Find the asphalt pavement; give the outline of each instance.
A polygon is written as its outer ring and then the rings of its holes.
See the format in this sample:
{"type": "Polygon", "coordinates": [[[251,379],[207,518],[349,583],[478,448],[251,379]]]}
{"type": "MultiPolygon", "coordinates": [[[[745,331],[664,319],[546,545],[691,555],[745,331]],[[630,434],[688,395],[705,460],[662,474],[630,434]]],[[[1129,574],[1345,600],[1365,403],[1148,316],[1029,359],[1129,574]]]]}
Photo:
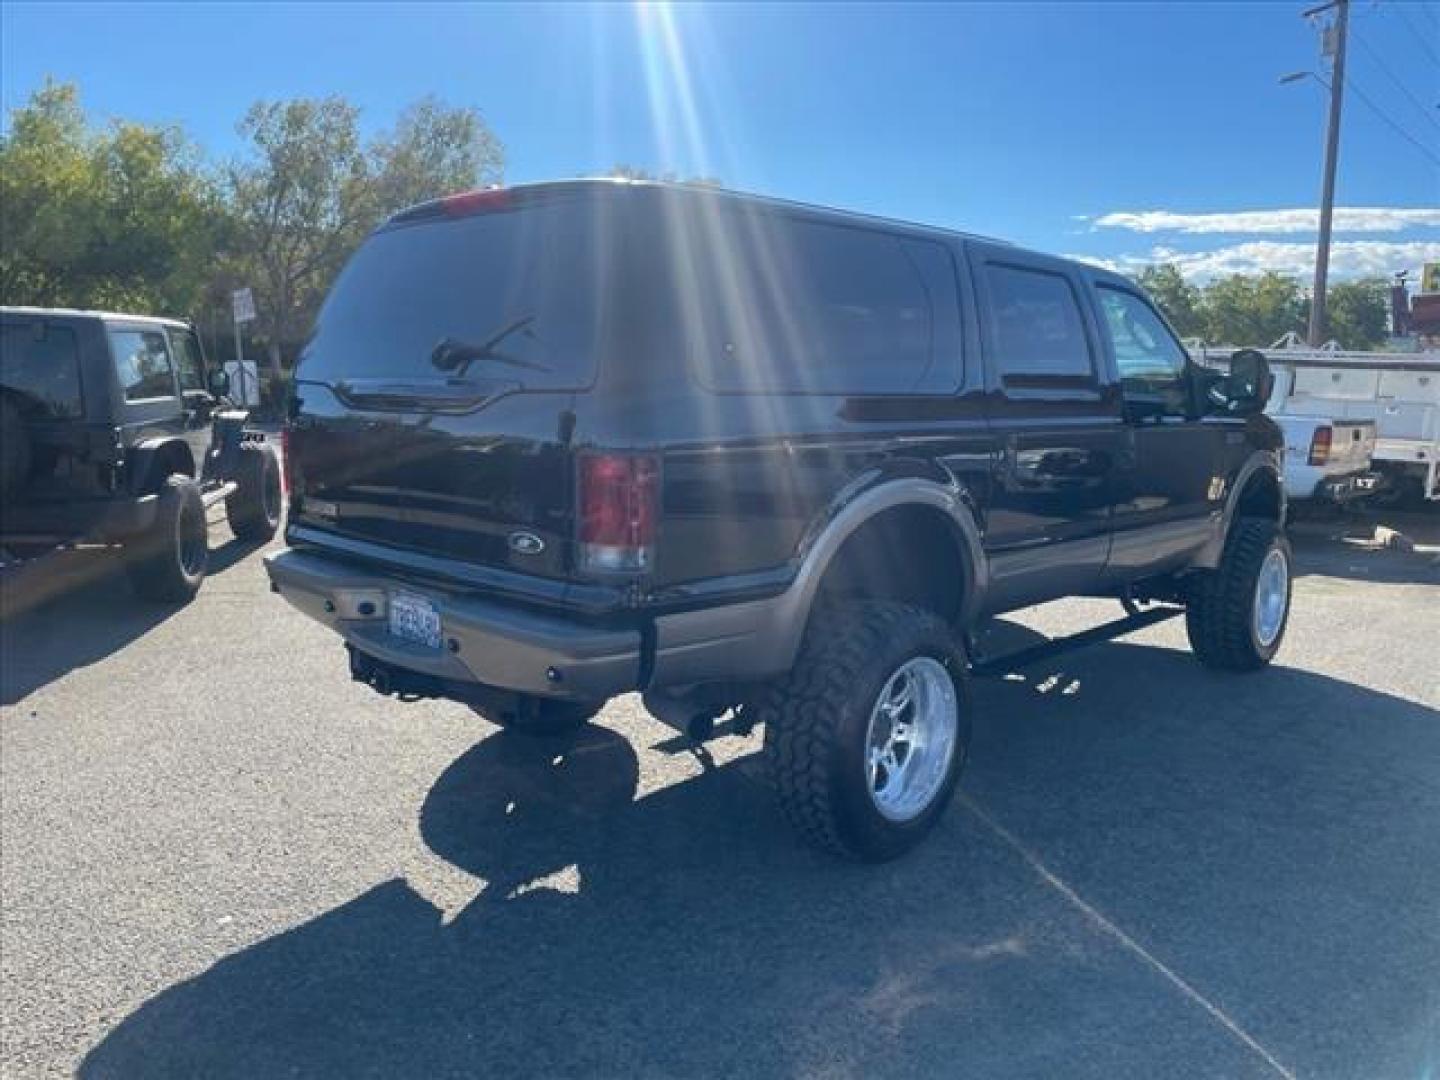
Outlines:
{"type": "MultiPolygon", "coordinates": [[[[754,737],[725,736],[697,755],[628,697],[610,704],[592,731],[573,745],[504,735],[457,704],[398,704],[350,682],[338,642],[267,592],[257,551],[235,546],[216,522],[217,570],[195,603],[178,610],[138,605],[97,555],[71,555],[48,569],[49,600],[9,604],[0,656],[0,1065],[4,1077],[567,1076],[1321,1077],[1410,1080],[1440,1075],[1440,566],[1433,551],[1372,550],[1321,524],[1300,532],[1294,617],[1276,666],[1252,677],[1209,674],[1192,659],[1175,621],[976,687],[973,749],[958,801],[922,849],[883,867],[838,864],[796,843],[777,814],[754,737]]],[[[1112,618],[1114,603],[1067,600],[997,624],[987,638],[996,648],[1112,618]]]]}

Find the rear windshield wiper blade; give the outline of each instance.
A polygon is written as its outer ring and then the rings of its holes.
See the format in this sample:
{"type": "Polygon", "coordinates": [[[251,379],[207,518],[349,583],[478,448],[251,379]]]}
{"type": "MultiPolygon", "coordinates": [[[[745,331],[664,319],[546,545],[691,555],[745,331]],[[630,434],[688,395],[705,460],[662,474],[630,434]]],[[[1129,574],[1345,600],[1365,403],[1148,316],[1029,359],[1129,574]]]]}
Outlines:
{"type": "Polygon", "coordinates": [[[462,376],[467,372],[470,365],[479,360],[489,360],[510,366],[536,371],[549,372],[551,368],[541,363],[507,355],[498,351],[498,346],[507,338],[535,322],[535,316],[530,314],[512,321],[482,342],[469,342],[449,337],[442,338],[432,351],[430,359],[433,365],[443,371],[453,371],[462,376]]]}

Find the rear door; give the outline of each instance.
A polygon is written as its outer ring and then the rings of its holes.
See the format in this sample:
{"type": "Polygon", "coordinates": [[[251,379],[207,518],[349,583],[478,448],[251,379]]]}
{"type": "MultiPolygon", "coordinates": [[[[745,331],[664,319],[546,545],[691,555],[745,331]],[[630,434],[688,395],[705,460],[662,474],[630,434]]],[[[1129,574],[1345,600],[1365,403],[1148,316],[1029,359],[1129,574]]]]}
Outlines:
{"type": "Polygon", "coordinates": [[[1122,579],[1140,576],[1183,560],[1207,541],[1213,533],[1211,515],[1220,512],[1224,495],[1220,457],[1226,438],[1241,442],[1244,420],[1203,419],[1194,397],[1187,353],[1163,319],[1141,292],[1107,281],[1096,283],[1094,294],[1109,355],[1113,358],[1123,397],[1124,426],[1121,455],[1116,473],[1114,539],[1110,560],[1110,573],[1122,579]]]}
{"type": "Polygon", "coordinates": [[[1095,324],[1083,299],[1082,284],[1068,264],[995,246],[972,244],[970,249],[980,306],[990,419],[1002,445],[993,497],[986,524],[986,550],[991,563],[991,607],[1000,610],[1089,589],[1100,581],[1108,553],[1114,475],[1123,437],[1118,395],[1106,381],[1095,324]]]}
{"type": "Polygon", "coordinates": [[[331,291],[296,370],[297,411],[291,446],[296,492],[291,539],[323,543],[341,539],[380,544],[469,564],[557,578],[567,573],[573,541],[571,433],[575,395],[593,384],[607,339],[620,224],[584,196],[525,198],[501,192],[491,198],[450,200],[380,229],[363,244],[331,291]]]}

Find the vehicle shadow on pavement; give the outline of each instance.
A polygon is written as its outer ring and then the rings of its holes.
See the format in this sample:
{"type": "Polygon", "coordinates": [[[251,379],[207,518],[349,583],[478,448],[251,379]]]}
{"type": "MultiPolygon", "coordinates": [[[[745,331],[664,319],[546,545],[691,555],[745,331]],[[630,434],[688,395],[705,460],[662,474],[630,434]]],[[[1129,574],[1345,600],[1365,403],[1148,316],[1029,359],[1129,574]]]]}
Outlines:
{"type": "MultiPolygon", "coordinates": [[[[140,600],[132,591],[117,555],[103,551],[74,551],[48,555],[38,562],[0,571],[0,705],[15,705],[38,689],[76,669],[90,665],[122,649],[176,613],[182,607],[140,600]]],[[[254,552],[259,545],[233,539],[211,548],[207,578],[221,574],[254,552]]]]}
{"type": "Polygon", "coordinates": [[[1282,666],[1255,677],[1221,678],[1168,649],[1112,644],[1078,654],[1040,676],[977,686],[974,756],[959,801],[924,847],[883,867],[839,864],[800,848],[779,820],[754,754],[636,799],[642,759],[620,736],[598,726],[569,746],[497,733],[461,755],[437,780],[419,811],[420,834],[435,855],[486,884],[466,907],[444,912],[399,876],[292,930],[243,950],[156,996],[119,1024],[83,1061],[81,1076],[790,1076],[1276,1076],[1273,1066],[1155,968],[1160,963],[1288,1068],[1305,1075],[1423,1075],[1440,1045],[1440,718],[1434,709],[1282,666]],[[1097,914],[1130,935],[1134,949],[1101,927],[1097,914]]]}

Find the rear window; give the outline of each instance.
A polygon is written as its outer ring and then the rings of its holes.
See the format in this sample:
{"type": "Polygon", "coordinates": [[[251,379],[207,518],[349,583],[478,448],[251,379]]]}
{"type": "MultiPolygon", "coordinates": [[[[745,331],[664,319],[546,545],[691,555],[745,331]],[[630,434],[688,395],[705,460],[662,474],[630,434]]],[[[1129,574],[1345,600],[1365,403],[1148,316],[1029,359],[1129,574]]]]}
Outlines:
{"type": "Polygon", "coordinates": [[[0,385],[41,405],[49,416],[57,418],[75,418],[82,415],[82,406],[77,338],[73,329],[35,321],[5,322],[0,328],[0,385]]]}
{"type": "Polygon", "coordinates": [[[609,217],[580,202],[571,202],[392,226],[371,236],[347,265],[322,308],[297,372],[302,379],[333,383],[354,379],[434,379],[459,375],[512,379],[528,389],[576,389],[593,382],[601,339],[609,263],[615,244],[609,217]],[[487,355],[457,361],[481,350],[487,355]]]}
{"type": "Polygon", "coordinates": [[[758,208],[731,208],[694,214],[671,226],[684,232],[670,238],[670,248],[680,256],[670,276],[677,286],[679,315],[701,383],[720,392],[787,392],[871,395],[951,392],[959,383],[959,314],[953,263],[944,245],[867,228],[817,222],[758,208]]]}

